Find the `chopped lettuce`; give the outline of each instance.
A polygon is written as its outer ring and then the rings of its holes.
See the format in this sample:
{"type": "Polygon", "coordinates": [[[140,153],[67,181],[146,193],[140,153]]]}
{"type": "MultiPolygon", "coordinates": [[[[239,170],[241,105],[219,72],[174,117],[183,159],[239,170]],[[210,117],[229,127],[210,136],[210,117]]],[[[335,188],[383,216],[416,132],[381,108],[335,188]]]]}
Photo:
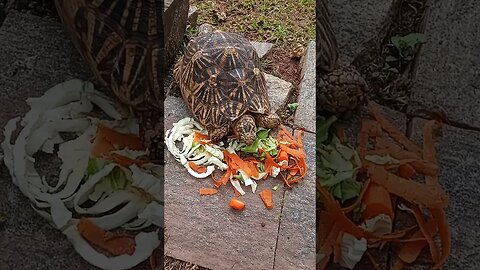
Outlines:
{"type": "Polygon", "coordinates": [[[277,155],[278,151],[277,141],[269,135],[269,130],[264,128],[259,128],[257,131],[257,136],[255,141],[250,145],[241,148],[241,151],[252,154],[257,155],[259,149],[262,149],[266,151],[272,156],[273,156],[277,155]]]}
{"type": "Polygon", "coordinates": [[[340,142],[336,136],[333,136],[332,139],[328,145],[322,144],[320,146],[317,150],[318,154],[318,161],[317,180],[321,186],[326,187],[329,192],[335,197],[339,199],[342,203],[350,199],[356,198],[359,194],[361,190],[361,184],[356,179],[357,172],[361,166],[360,158],[355,150],[351,147],[340,142]]]}

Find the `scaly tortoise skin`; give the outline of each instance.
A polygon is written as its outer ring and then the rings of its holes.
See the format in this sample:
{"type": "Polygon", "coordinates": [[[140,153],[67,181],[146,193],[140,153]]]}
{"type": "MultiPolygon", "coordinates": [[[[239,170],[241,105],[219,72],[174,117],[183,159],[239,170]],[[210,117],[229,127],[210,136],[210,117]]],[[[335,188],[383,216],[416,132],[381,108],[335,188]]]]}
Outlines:
{"type": "Polygon", "coordinates": [[[163,20],[162,16],[163,6],[158,0],[131,0],[120,1],[112,0],[55,0],[55,4],[60,17],[75,46],[86,62],[101,86],[109,89],[124,106],[128,106],[131,111],[140,117],[140,134],[144,144],[151,154],[150,158],[157,160],[163,157],[163,123],[162,119],[163,113],[161,106],[163,99],[163,72],[162,67],[164,60],[163,20]]]}
{"type": "Polygon", "coordinates": [[[339,56],[337,43],[329,17],[326,0],[317,1],[316,11],[317,15],[316,19],[317,35],[316,47],[317,53],[317,93],[316,97],[317,101],[317,110],[338,114],[347,113],[353,110],[365,100],[365,93],[367,89],[367,84],[358,71],[353,66],[339,67],[338,60],[339,56]]]}
{"type": "Polygon", "coordinates": [[[218,142],[231,132],[234,138],[238,138],[249,146],[255,140],[256,136],[257,125],[266,128],[275,128],[281,123],[280,119],[276,114],[271,112],[271,106],[268,99],[266,83],[264,75],[260,68],[260,62],[257,52],[248,40],[238,34],[225,32],[207,28],[200,35],[189,42],[185,53],[174,66],[174,79],[184,99],[193,115],[208,131],[210,138],[213,142],[218,142]]]}

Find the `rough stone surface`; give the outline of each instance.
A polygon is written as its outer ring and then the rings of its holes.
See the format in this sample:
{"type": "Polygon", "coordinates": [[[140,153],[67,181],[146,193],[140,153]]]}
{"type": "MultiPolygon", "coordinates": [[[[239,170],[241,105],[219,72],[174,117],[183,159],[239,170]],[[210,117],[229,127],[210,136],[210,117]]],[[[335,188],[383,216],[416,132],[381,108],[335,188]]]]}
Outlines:
{"type": "Polygon", "coordinates": [[[311,41],[308,46],[305,54],[302,59],[302,79],[299,86],[299,93],[298,102],[299,106],[297,108],[295,116],[295,123],[300,126],[310,131],[315,132],[316,128],[316,112],[314,108],[316,107],[316,73],[315,69],[316,61],[315,42],[311,41]]]}
{"type": "Polygon", "coordinates": [[[330,0],[329,3],[329,9],[331,16],[331,21],[336,35],[339,48],[340,57],[340,61],[350,63],[358,53],[364,49],[364,44],[376,36],[381,28],[383,23],[394,0],[356,0],[352,1],[348,0],[330,0]]]}
{"type": "Polygon", "coordinates": [[[265,56],[273,47],[273,45],[272,43],[264,42],[255,42],[251,41],[252,46],[253,45],[257,52],[259,57],[261,58],[265,56]]]}
{"type": "MultiPolygon", "coordinates": [[[[89,73],[64,32],[60,24],[34,16],[18,13],[12,9],[0,30],[0,125],[3,129],[8,120],[14,117],[22,115],[29,109],[25,102],[26,97],[40,96],[48,89],[57,84],[73,78],[89,78],[89,73]]],[[[2,162],[0,166],[0,212],[6,215],[8,219],[0,228],[0,269],[96,269],[80,257],[75,251],[64,235],[50,225],[31,208],[28,200],[12,182],[7,169],[2,162]]],[[[0,137],[3,142],[3,132],[0,137]]]]}
{"type": "Polygon", "coordinates": [[[163,19],[165,27],[164,30],[164,37],[166,54],[165,69],[163,70],[168,70],[173,63],[180,47],[183,41],[188,19],[189,9],[189,0],[165,0],[164,5],[164,10],[163,19]]]}
{"type": "Polygon", "coordinates": [[[305,150],[307,157],[307,165],[308,169],[306,177],[291,189],[285,188],[284,203],[278,236],[277,249],[275,257],[275,264],[274,269],[315,269],[315,245],[316,247],[315,239],[316,200],[315,155],[315,134],[305,133],[303,141],[305,150]]]}
{"type": "MultiPolygon", "coordinates": [[[[3,128],[9,119],[22,114],[28,109],[25,99],[29,97],[42,95],[46,90],[61,82],[75,78],[86,79],[90,78],[90,73],[72,44],[64,32],[63,28],[60,24],[30,15],[25,15],[12,9],[0,30],[0,126],[3,128]]],[[[0,137],[3,141],[4,136],[2,131],[0,137]]]]}
{"type": "MultiPolygon", "coordinates": [[[[202,187],[213,187],[211,178],[201,179],[195,179],[167,152],[165,158],[166,163],[165,170],[165,255],[189,262],[211,269],[272,269],[277,234],[281,208],[279,204],[283,194],[283,188],[279,188],[274,194],[273,200],[278,204],[271,210],[266,210],[258,194],[254,194],[246,187],[246,195],[241,198],[246,204],[245,210],[241,212],[235,212],[229,208],[228,203],[234,195],[233,190],[228,186],[221,187],[220,192],[212,196],[200,196],[197,191],[202,187]]],[[[173,97],[168,97],[165,103],[166,119],[166,129],[171,128],[172,124],[184,117],[189,115],[185,105],[181,99],[173,97]]],[[[281,182],[277,179],[269,179],[263,182],[259,182],[257,193],[281,182]]],[[[216,177],[221,176],[218,172],[216,177]]]]}
{"type": "MultiPolygon", "coordinates": [[[[477,180],[480,179],[480,132],[460,129],[445,125],[441,129],[440,134],[435,137],[435,144],[440,170],[439,181],[449,195],[449,204],[446,211],[451,230],[452,240],[452,244],[451,255],[443,268],[451,270],[460,269],[480,269],[480,236],[477,229],[480,227],[478,202],[480,201],[480,182],[477,180]]],[[[414,118],[412,125],[412,137],[419,145],[422,141],[423,135],[423,129],[426,121],[419,118],[414,118]]],[[[422,263],[421,257],[415,267],[411,267],[411,269],[425,269],[432,266],[430,256],[424,254],[423,258],[425,258],[422,263]]],[[[427,248],[424,253],[428,252],[427,248]]]]}
{"type": "Polygon", "coordinates": [[[281,107],[282,107],[288,95],[290,89],[291,89],[292,85],[291,83],[283,80],[270,74],[264,73],[267,84],[269,100],[273,111],[274,112],[281,107]]]}
{"type": "Polygon", "coordinates": [[[425,109],[433,111],[445,111],[450,120],[479,128],[480,124],[480,52],[479,48],[480,40],[480,20],[480,7],[477,1],[472,0],[466,1],[433,1],[426,28],[427,42],[422,48],[419,59],[415,85],[413,85],[411,99],[416,102],[409,107],[409,111],[414,112],[418,109],[425,109]]]}

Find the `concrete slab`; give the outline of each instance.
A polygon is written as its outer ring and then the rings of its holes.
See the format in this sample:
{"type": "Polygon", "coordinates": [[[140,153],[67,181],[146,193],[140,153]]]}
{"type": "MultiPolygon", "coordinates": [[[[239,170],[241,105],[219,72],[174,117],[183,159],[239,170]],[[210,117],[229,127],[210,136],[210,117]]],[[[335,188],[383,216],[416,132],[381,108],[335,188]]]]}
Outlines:
{"type": "MultiPolygon", "coordinates": [[[[480,225],[479,217],[480,213],[478,206],[480,199],[480,182],[477,180],[480,179],[480,132],[460,129],[444,125],[441,131],[441,134],[436,136],[435,143],[440,170],[440,174],[439,178],[440,182],[449,195],[449,205],[446,211],[451,230],[452,240],[452,244],[451,255],[443,268],[451,270],[460,269],[480,269],[480,236],[477,231],[480,225]]],[[[411,138],[421,144],[423,136],[422,133],[426,121],[419,118],[413,118],[411,138]]],[[[409,269],[425,269],[432,266],[430,258],[427,254],[428,250],[426,248],[423,255],[415,266],[409,267],[409,269]]]]}
{"type": "Polygon", "coordinates": [[[423,45],[418,61],[418,68],[416,76],[416,82],[412,89],[411,99],[412,103],[408,110],[413,113],[420,108],[432,111],[445,111],[450,120],[467,125],[480,128],[480,51],[478,47],[480,40],[479,30],[480,26],[480,7],[476,1],[472,0],[464,1],[457,0],[455,1],[432,1],[430,15],[427,21],[426,29],[427,43],[423,45]]]}
{"type": "Polygon", "coordinates": [[[341,61],[349,64],[364,48],[364,44],[376,36],[380,30],[384,21],[394,0],[356,0],[352,1],[348,0],[330,0],[328,5],[331,16],[331,20],[337,39],[341,61]]]}
{"type": "MultiPolygon", "coordinates": [[[[256,194],[249,192],[242,197],[246,204],[246,208],[242,213],[237,213],[229,209],[228,202],[233,196],[233,189],[224,187],[217,195],[204,197],[198,194],[199,187],[212,187],[212,182],[210,178],[203,180],[194,179],[172,157],[169,152],[165,155],[165,222],[166,226],[165,239],[165,254],[177,259],[190,262],[211,269],[272,269],[274,265],[274,259],[281,216],[289,221],[288,228],[284,227],[285,233],[295,235],[294,231],[304,231],[302,235],[282,239],[281,258],[277,269],[286,269],[282,266],[293,265],[295,269],[305,267],[310,269],[314,268],[314,199],[314,185],[301,184],[288,193],[288,199],[284,204],[287,210],[286,214],[280,214],[284,194],[283,186],[273,193],[274,209],[268,211],[264,206],[257,192],[284,183],[279,179],[269,179],[264,182],[260,182],[256,194]],[[301,211],[294,211],[297,206],[307,204],[301,211]],[[291,254],[297,251],[295,247],[303,249],[300,253],[291,254]],[[303,223],[296,223],[299,219],[303,223]]],[[[191,114],[182,99],[170,95],[165,102],[165,129],[171,128],[173,123],[191,114]]],[[[278,83],[271,80],[272,75],[266,75],[269,84],[277,87],[268,87],[270,97],[276,97],[288,93],[288,89],[280,88],[278,83]]],[[[311,155],[314,150],[312,137],[310,141],[311,155]]],[[[310,174],[314,174],[314,165],[310,164],[310,174]]],[[[280,83],[286,85],[291,86],[291,83],[280,83]]],[[[276,105],[272,102],[274,110],[276,105]]],[[[310,161],[314,160],[312,155],[310,161]]]]}
{"type": "Polygon", "coordinates": [[[303,141],[305,151],[307,155],[307,165],[308,169],[306,177],[291,189],[285,188],[284,205],[282,211],[282,217],[279,228],[277,246],[274,269],[314,269],[316,261],[316,253],[315,249],[316,245],[315,231],[316,209],[316,194],[315,145],[315,134],[305,133],[303,141]]]}
{"type": "MultiPolygon", "coordinates": [[[[211,269],[272,269],[281,208],[279,204],[283,196],[283,188],[279,188],[273,195],[273,199],[276,206],[271,211],[265,208],[258,194],[253,194],[250,190],[242,199],[246,204],[245,210],[241,212],[235,212],[229,208],[228,204],[234,193],[230,187],[222,187],[219,193],[213,196],[199,196],[198,191],[200,187],[213,187],[211,179],[198,180],[189,175],[184,168],[178,162],[174,160],[170,153],[166,153],[165,160],[166,164],[165,169],[165,255],[189,262],[211,269]]],[[[168,97],[165,103],[166,119],[166,129],[171,128],[171,124],[189,115],[185,103],[181,99],[174,97],[168,97]]],[[[282,182],[280,180],[270,179],[259,183],[257,193],[282,182]]]]}
{"type": "Polygon", "coordinates": [[[315,132],[316,128],[316,110],[312,108],[316,108],[316,68],[315,70],[316,62],[316,46],[314,41],[310,41],[308,46],[306,52],[301,61],[302,68],[301,79],[302,77],[299,87],[298,106],[295,115],[295,124],[296,124],[310,131],[315,132]]]}
{"type": "MultiPolygon", "coordinates": [[[[0,124],[3,128],[8,120],[25,112],[28,108],[25,99],[29,97],[42,95],[46,90],[61,82],[74,78],[91,79],[90,73],[64,31],[62,25],[49,20],[11,10],[4,24],[0,29],[0,46],[1,50],[0,57],[0,124]]],[[[4,138],[2,133],[0,139],[4,138]]]]}

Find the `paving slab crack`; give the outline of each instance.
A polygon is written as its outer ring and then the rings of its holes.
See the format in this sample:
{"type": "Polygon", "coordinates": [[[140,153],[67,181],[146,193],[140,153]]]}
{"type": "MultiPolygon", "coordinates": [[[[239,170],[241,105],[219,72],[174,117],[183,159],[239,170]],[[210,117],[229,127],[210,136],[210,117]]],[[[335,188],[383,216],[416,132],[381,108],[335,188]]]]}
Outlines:
{"type": "Polygon", "coordinates": [[[449,119],[443,112],[439,112],[424,110],[421,111],[423,112],[419,112],[407,114],[407,117],[411,118],[418,117],[416,118],[421,118],[427,120],[436,120],[444,124],[446,124],[450,126],[462,129],[472,131],[480,131],[480,127],[472,126],[468,124],[452,120],[449,119]]]}
{"type": "Polygon", "coordinates": [[[280,213],[277,233],[275,245],[273,262],[272,269],[275,269],[275,263],[277,251],[278,246],[278,242],[280,234],[281,224],[283,216],[283,211],[285,203],[286,186],[285,188],[284,186],[283,192],[281,208],[280,213]]]}

